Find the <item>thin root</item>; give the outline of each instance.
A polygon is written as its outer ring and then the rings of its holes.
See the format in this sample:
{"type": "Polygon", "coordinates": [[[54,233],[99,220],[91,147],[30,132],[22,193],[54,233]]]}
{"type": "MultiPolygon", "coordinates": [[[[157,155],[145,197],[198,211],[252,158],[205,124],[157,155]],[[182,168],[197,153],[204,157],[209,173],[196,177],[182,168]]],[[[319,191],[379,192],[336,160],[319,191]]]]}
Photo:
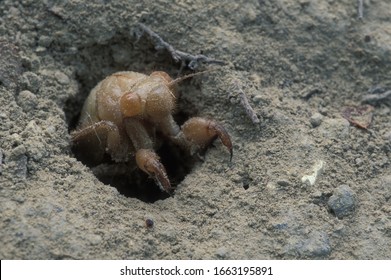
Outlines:
{"type": "Polygon", "coordinates": [[[253,123],[253,124],[257,124],[261,122],[260,121],[257,115],[249,103],[247,97],[239,85],[239,84],[236,80],[234,83],[238,90],[240,95],[240,100],[241,104],[244,108],[246,113],[253,123]]]}
{"type": "Polygon", "coordinates": [[[146,33],[150,39],[155,47],[156,50],[160,50],[164,49],[169,52],[171,56],[175,62],[181,62],[181,68],[186,66],[192,70],[196,70],[201,64],[216,64],[223,65],[227,64],[224,61],[213,59],[201,54],[197,55],[193,55],[188,53],[177,50],[171,45],[163,40],[159,35],[154,32],[142,23],[138,23],[134,31],[134,33],[138,39],[146,33]]]}

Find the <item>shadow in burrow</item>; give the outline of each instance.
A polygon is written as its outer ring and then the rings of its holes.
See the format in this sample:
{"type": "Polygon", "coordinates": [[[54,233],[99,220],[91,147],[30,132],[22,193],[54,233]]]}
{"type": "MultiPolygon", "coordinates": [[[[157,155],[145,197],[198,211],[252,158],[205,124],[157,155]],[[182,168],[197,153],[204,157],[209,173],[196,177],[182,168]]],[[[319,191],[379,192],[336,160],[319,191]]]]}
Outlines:
{"type": "MultiPolygon", "coordinates": [[[[64,109],[70,132],[77,127],[80,112],[84,102],[92,88],[100,81],[111,74],[120,71],[133,71],[148,74],[156,70],[168,72],[173,79],[178,76],[179,65],[175,65],[171,58],[165,53],[157,53],[153,46],[141,41],[133,44],[127,36],[118,35],[105,44],[97,44],[78,50],[77,54],[72,57],[72,62],[77,70],[76,77],[79,84],[79,93],[68,100],[64,109]]],[[[152,178],[137,168],[129,168],[129,173],[122,175],[102,175],[97,176],[100,181],[116,188],[122,194],[127,197],[133,197],[149,203],[168,198],[168,194],[161,191],[152,178]]],[[[160,157],[162,163],[165,167],[171,183],[174,188],[190,173],[194,165],[198,160],[166,140],[156,151],[160,157]]],[[[197,115],[197,107],[183,96],[179,98],[174,116],[175,121],[180,125],[192,116],[197,115]]],[[[92,169],[101,163],[90,162],[84,152],[71,149],[76,158],[92,169]]],[[[188,92],[200,90],[198,84],[185,80],[178,87],[179,92],[188,92]]],[[[102,164],[114,164],[108,155],[102,164]]],[[[180,73],[183,75],[188,73],[180,73]]]]}

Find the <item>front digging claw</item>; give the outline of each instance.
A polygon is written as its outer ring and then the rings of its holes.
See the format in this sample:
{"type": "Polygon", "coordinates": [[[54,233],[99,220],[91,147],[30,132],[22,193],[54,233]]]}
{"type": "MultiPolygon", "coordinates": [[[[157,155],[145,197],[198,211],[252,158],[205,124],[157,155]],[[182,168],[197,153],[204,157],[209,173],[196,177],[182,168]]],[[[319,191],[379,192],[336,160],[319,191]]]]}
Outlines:
{"type": "Polygon", "coordinates": [[[161,190],[166,192],[170,194],[172,193],[172,188],[165,169],[161,163],[158,156],[154,151],[146,149],[139,149],[136,154],[136,162],[139,168],[149,175],[154,178],[161,190]]]}
{"type": "Polygon", "coordinates": [[[230,160],[232,160],[233,152],[232,142],[228,133],[222,125],[212,120],[196,117],[195,117],[188,120],[182,127],[182,131],[186,139],[191,143],[200,148],[204,148],[212,142],[215,138],[219,138],[224,146],[229,150],[230,154],[230,160]]]}
{"type": "Polygon", "coordinates": [[[233,154],[233,150],[232,143],[230,137],[228,133],[223,126],[218,123],[214,121],[209,121],[208,129],[213,132],[212,133],[212,134],[216,134],[217,136],[221,141],[224,146],[229,150],[230,154],[230,161],[232,161],[233,154]]]}

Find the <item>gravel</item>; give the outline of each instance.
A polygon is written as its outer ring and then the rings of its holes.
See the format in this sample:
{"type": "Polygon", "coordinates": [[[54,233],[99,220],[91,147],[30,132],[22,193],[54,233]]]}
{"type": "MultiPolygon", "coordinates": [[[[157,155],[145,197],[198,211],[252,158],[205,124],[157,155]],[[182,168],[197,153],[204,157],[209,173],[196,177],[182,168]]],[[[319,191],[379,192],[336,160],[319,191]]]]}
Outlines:
{"type": "Polygon", "coordinates": [[[350,187],[346,185],[341,185],[334,190],[333,195],[329,198],[328,203],[327,203],[330,209],[338,218],[342,218],[349,215],[354,212],[357,203],[356,200],[356,195],[350,187]]]}

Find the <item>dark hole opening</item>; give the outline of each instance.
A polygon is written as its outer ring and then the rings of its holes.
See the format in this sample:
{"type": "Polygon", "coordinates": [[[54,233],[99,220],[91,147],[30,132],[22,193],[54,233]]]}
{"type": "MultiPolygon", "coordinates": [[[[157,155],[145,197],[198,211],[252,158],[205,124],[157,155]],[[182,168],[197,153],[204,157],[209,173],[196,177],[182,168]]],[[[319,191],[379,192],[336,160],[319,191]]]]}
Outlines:
{"type": "MultiPolygon", "coordinates": [[[[130,174],[113,176],[97,176],[100,181],[106,184],[116,187],[119,192],[125,196],[137,198],[145,202],[152,203],[156,201],[168,198],[170,195],[160,189],[153,179],[148,177],[149,176],[137,168],[129,171],[130,174]]],[[[192,166],[192,160],[185,160],[189,157],[183,154],[186,154],[169,143],[164,143],[162,147],[157,150],[162,162],[166,169],[168,176],[174,189],[180,183],[191,170],[192,166]]]]}
{"type": "MultiPolygon", "coordinates": [[[[116,174],[95,174],[96,177],[103,183],[114,187],[123,195],[127,197],[133,197],[145,202],[150,203],[168,198],[170,195],[160,189],[153,179],[136,167],[135,159],[133,159],[129,164],[129,168],[126,168],[126,172],[120,175],[116,174]]],[[[165,167],[172,186],[175,190],[178,185],[192,169],[197,159],[196,157],[192,157],[188,152],[181,149],[175,145],[168,141],[163,141],[161,146],[156,151],[160,158],[161,162],[165,167]]],[[[76,158],[82,162],[93,170],[102,165],[109,165],[114,166],[115,164],[107,154],[102,163],[97,164],[90,160],[89,155],[84,154],[83,151],[79,151],[73,148],[72,150],[76,158]]],[[[176,119],[187,119],[183,112],[177,116],[176,119]]],[[[75,127],[77,118],[72,121],[71,131],[75,127]]]]}

